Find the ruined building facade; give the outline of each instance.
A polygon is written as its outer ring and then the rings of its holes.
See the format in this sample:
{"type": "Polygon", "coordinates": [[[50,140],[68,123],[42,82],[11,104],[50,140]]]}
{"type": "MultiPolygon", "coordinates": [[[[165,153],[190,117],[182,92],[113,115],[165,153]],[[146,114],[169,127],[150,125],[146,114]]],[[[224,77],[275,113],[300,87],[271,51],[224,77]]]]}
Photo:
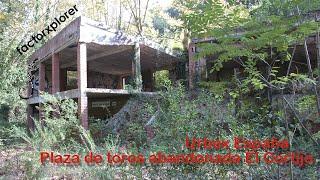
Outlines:
{"type": "Polygon", "coordinates": [[[93,21],[84,17],[78,17],[52,38],[44,45],[33,53],[28,62],[30,67],[37,67],[29,71],[31,76],[28,95],[28,125],[30,128],[34,127],[33,119],[37,119],[41,114],[41,104],[45,101],[39,94],[45,92],[51,94],[61,99],[71,98],[77,101],[82,126],[88,128],[88,118],[93,117],[102,119],[107,118],[119,111],[132,94],[136,94],[151,95],[155,93],[154,82],[154,72],[162,70],[169,70],[171,73],[181,61],[170,49],[162,47],[158,44],[148,40],[126,35],[124,33],[110,29],[101,23],[93,21]]]}

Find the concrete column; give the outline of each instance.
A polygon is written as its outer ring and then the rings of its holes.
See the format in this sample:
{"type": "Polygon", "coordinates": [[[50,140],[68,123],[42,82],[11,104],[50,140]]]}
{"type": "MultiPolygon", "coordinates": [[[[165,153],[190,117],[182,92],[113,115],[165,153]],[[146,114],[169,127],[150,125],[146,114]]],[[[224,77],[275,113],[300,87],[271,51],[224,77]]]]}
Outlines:
{"type": "Polygon", "coordinates": [[[29,130],[29,131],[33,131],[34,129],[33,114],[33,108],[29,103],[27,106],[27,126],[29,130]]]}
{"type": "Polygon", "coordinates": [[[134,52],[132,64],[133,78],[135,85],[135,89],[140,92],[141,92],[142,88],[142,77],[141,72],[140,55],[140,44],[136,42],[133,48],[134,52]]]}
{"type": "Polygon", "coordinates": [[[175,68],[170,70],[169,71],[169,78],[172,82],[174,85],[177,80],[176,70],[178,69],[175,68]]]}
{"type": "Polygon", "coordinates": [[[123,77],[123,76],[120,75],[118,78],[117,89],[123,89],[123,79],[122,81],[123,77]]]}
{"type": "Polygon", "coordinates": [[[81,121],[82,126],[86,129],[88,129],[89,126],[88,121],[88,99],[86,94],[85,91],[87,87],[87,48],[85,43],[78,42],[77,53],[77,64],[78,84],[78,88],[80,92],[80,96],[78,99],[79,116],[81,121]]]}
{"type": "Polygon", "coordinates": [[[198,88],[197,87],[198,83],[202,80],[206,80],[207,78],[207,71],[206,62],[206,58],[202,58],[197,60],[194,56],[196,53],[196,45],[193,43],[192,42],[189,46],[188,52],[189,54],[189,88],[192,89],[198,88]]]}
{"type": "Polygon", "coordinates": [[[65,68],[61,69],[60,70],[60,91],[66,91],[67,79],[67,69],[65,68]]]}
{"type": "Polygon", "coordinates": [[[199,81],[206,81],[208,77],[207,71],[206,58],[201,58],[199,61],[199,70],[198,74],[199,78],[199,81]]]}
{"type": "MultiPolygon", "coordinates": [[[[32,118],[33,116],[33,107],[29,104],[27,104],[27,126],[29,131],[33,131],[34,129],[34,123],[32,118]]],[[[29,82],[28,89],[28,94],[30,97],[32,89],[31,86],[31,85],[29,82]]]]}
{"type": "Polygon", "coordinates": [[[189,61],[189,65],[188,69],[189,73],[188,79],[189,83],[189,89],[194,89],[195,73],[195,66],[196,68],[195,63],[196,63],[194,59],[195,49],[195,44],[191,43],[189,44],[188,53],[189,61]]]}
{"type": "Polygon", "coordinates": [[[45,91],[45,64],[40,62],[39,67],[39,91],[45,91]]]}
{"type": "Polygon", "coordinates": [[[153,71],[150,69],[147,70],[142,72],[142,79],[144,87],[144,91],[151,92],[152,92],[154,88],[154,84],[153,71]]]}
{"type": "MultiPolygon", "coordinates": [[[[44,92],[45,90],[45,64],[41,62],[40,61],[39,68],[39,95],[40,97],[40,92],[44,92]]],[[[42,109],[43,107],[42,103],[39,103],[39,120],[41,120],[45,117],[44,116],[42,109]]],[[[32,107],[31,108],[32,110],[32,107]]],[[[31,120],[32,122],[32,119],[31,120]]]]}
{"type": "Polygon", "coordinates": [[[60,54],[56,53],[53,53],[52,56],[52,94],[53,94],[60,91],[60,54]]]}

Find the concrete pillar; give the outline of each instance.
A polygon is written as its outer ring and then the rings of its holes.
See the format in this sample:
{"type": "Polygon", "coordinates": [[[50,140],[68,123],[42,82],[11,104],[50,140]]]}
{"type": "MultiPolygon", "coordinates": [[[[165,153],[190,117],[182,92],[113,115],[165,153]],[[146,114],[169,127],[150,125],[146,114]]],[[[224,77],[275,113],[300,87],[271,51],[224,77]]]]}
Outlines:
{"type": "Polygon", "coordinates": [[[39,91],[43,91],[41,92],[45,91],[45,64],[40,62],[39,67],[39,91]]]}
{"type": "Polygon", "coordinates": [[[199,68],[198,74],[200,82],[201,80],[206,81],[208,77],[207,70],[206,58],[201,58],[199,61],[199,66],[198,70],[199,68]]]}
{"type": "MultiPolygon", "coordinates": [[[[27,126],[29,131],[33,131],[34,129],[34,123],[32,117],[33,119],[33,107],[29,104],[27,104],[27,126]]],[[[28,94],[30,97],[32,89],[31,86],[31,85],[29,82],[28,89],[28,94]]]]}
{"type": "Polygon", "coordinates": [[[154,87],[154,82],[153,73],[151,69],[149,69],[147,70],[142,72],[142,79],[144,87],[144,91],[151,92],[153,91],[154,87]]]}
{"type": "Polygon", "coordinates": [[[27,126],[29,130],[29,131],[33,131],[34,129],[33,114],[33,108],[32,106],[28,104],[27,107],[27,126]]]}
{"type": "MultiPolygon", "coordinates": [[[[40,92],[44,92],[45,90],[45,64],[42,62],[40,62],[39,67],[39,98],[40,96],[40,92]]],[[[44,114],[42,110],[43,106],[42,103],[39,103],[39,120],[42,120],[44,118],[44,114]]],[[[32,110],[32,107],[31,108],[32,110]]]]}
{"type": "Polygon", "coordinates": [[[67,69],[65,68],[61,69],[60,70],[60,91],[66,91],[67,79],[67,69]]]}
{"type": "Polygon", "coordinates": [[[188,53],[189,61],[189,65],[188,69],[189,73],[188,79],[189,83],[189,89],[194,89],[195,77],[195,63],[196,63],[194,59],[195,51],[195,44],[191,43],[189,44],[188,53]]]}
{"type": "Polygon", "coordinates": [[[117,89],[123,89],[123,76],[120,75],[118,78],[117,89]]]}
{"type": "Polygon", "coordinates": [[[207,71],[206,62],[206,58],[202,58],[197,60],[194,56],[196,53],[196,45],[193,43],[192,42],[189,46],[188,52],[189,54],[189,89],[193,89],[197,88],[198,83],[202,80],[206,80],[207,78],[207,71]]]}
{"type": "Polygon", "coordinates": [[[135,89],[140,92],[141,92],[142,88],[142,77],[141,72],[140,55],[140,44],[136,42],[133,48],[134,52],[132,64],[133,78],[135,85],[135,89]]]}
{"type": "Polygon", "coordinates": [[[169,71],[169,78],[174,85],[177,80],[177,74],[176,70],[178,69],[175,68],[170,70],[169,71]]]}
{"type": "Polygon", "coordinates": [[[60,54],[56,53],[53,53],[52,56],[52,94],[57,93],[55,92],[60,92],[60,54]]]}
{"type": "Polygon", "coordinates": [[[87,87],[87,48],[85,43],[78,42],[77,53],[77,64],[78,84],[78,88],[80,92],[80,96],[78,99],[79,116],[81,121],[82,126],[86,129],[90,128],[89,127],[88,120],[88,99],[86,94],[85,91],[87,87]]]}

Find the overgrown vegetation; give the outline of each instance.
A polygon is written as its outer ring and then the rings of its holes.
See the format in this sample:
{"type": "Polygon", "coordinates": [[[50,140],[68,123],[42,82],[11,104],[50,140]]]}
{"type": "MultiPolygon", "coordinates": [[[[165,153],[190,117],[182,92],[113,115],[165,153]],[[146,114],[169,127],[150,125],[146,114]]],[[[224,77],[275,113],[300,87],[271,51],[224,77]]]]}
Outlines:
{"type": "MultiPolygon", "coordinates": [[[[187,88],[178,83],[170,81],[168,70],[156,73],[156,88],[161,91],[158,96],[151,98],[141,97],[144,105],[136,112],[132,112],[131,121],[125,123],[120,132],[106,131],[106,126],[103,120],[91,120],[89,131],[84,130],[79,123],[76,103],[72,100],[59,100],[49,95],[43,95],[47,102],[42,105],[41,121],[35,120],[34,131],[27,131],[25,125],[25,102],[18,99],[19,92],[25,85],[26,57],[16,57],[15,48],[23,37],[49,20],[48,16],[55,14],[50,9],[51,1],[47,6],[44,19],[41,19],[41,6],[48,2],[37,0],[29,4],[23,1],[1,1],[0,26],[0,56],[3,60],[0,65],[0,148],[2,157],[0,159],[0,177],[7,179],[19,178],[24,179],[82,179],[204,179],[320,179],[319,162],[320,143],[319,92],[319,69],[309,68],[301,72],[289,67],[284,71],[279,68],[291,63],[296,49],[299,44],[308,52],[307,36],[319,34],[319,22],[307,17],[320,5],[318,0],[271,0],[237,1],[203,0],[174,1],[174,5],[163,12],[161,8],[153,9],[151,15],[144,16],[144,12],[149,12],[148,1],[143,2],[144,6],[133,12],[135,1],[119,1],[119,5],[135,16],[133,26],[123,22],[121,10],[113,25],[111,19],[104,19],[108,24],[126,32],[155,38],[164,43],[186,48],[188,43],[187,35],[191,38],[214,38],[216,43],[202,43],[197,58],[218,55],[210,74],[224,68],[225,63],[238,63],[243,70],[241,78],[233,76],[231,81],[224,82],[201,81],[196,92],[189,92],[187,88]],[[243,164],[239,166],[202,164],[198,165],[152,165],[148,164],[138,165],[125,164],[116,166],[106,164],[95,166],[57,166],[48,164],[44,166],[39,163],[39,155],[41,151],[70,154],[75,153],[84,155],[90,151],[104,155],[107,151],[130,154],[143,153],[146,157],[155,152],[161,151],[169,154],[186,153],[190,151],[183,146],[187,134],[191,136],[232,140],[235,135],[252,139],[262,139],[274,136],[289,139],[291,151],[301,151],[311,153],[316,159],[316,164],[301,169],[290,164],[282,166],[261,164],[250,166],[243,164]],[[32,6],[36,8],[26,23],[35,25],[20,34],[19,28],[32,6]],[[183,39],[183,44],[177,44],[176,39],[183,39]],[[266,68],[260,69],[261,63],[266,68]]],[[[89,5],[85,13],[94,18],[108,17],[103,8],[105,1],[100,2],[83,1],[83,5],[89,5]]],[[[306,64],[310,64],[310,57],[306,54],[304,58],[306,64]]],[[[133,91],[134,87],[129,84],[126,89],[133,91]]],[[[201,150],[202,153],[213,152],[201,150]]]]}
{"type": "MultiPolygon", "coordinates": [[[[283,110],[278,111],[279,117],[270,116],[264,106],[258,107],[254,106],[254,102],[241,106],[238,112],[234,112],[234,100],[223,101],[207,90],[203,89],[197,97],[191,97],[180,84],[175,88],[170,83],[165,86],[167,90],[162,92],[158,98],[147,100],[147,103],[136,116],[136,119],[126,125],[121,138],[111,133],[98,142],[91,137],[90,133],[86,131],[79,125],[79,121],[76,116],[76,104],[71,100],[61,101],[47,95],[49,102],[44,104],[43,121],[37,122],[33,132],[29,133],[23,128],[14,127],[11,133],[15,137],[21,137],[25,143],[24,147],[25,151],[17,155],[19,165],[24,177],[35,178],[54,177],[58,178],[65,177],[83,177],[101,179],[99,178],[111,179],[115,177],[128,178],[173,178],[177,179],[192,178],[200,176],[207,178],[229,178],[234,177],[243,178],[247,177],[256,178],[277,178],[279,166],[262,164],[253,166],[211,165],[178,165],[174,166],[166,165],[133,165],[125,164],[118,166],[111,166],[107,164],[96,166],[58,166],[50,165],[42,166],[38,161],[40,151],[52,151],[58,153],[78,153],[83,155],[90,151],[103,154],[107,151],[136,154],[142,152],[146,157],[152,153],[160,151],[173,154],[190,152],[184,146],[186,133],[190,136],[225,139],[231,139],[236,135],[253,139],[260,138],[268,138],[272,134],[280,138],[285,136],[281,118],[283,110]],[[151,123],[155,136],[150,140],[145,129],[146,121],[139,121],[146,114],[157,114],[155,121],[151,123]],[[239,120],[239,115],[245,116],[239,120]]],[[[318,150],[313,144],[312,140],[306,136],[304,131],[298,123],[295,123],[296,128],[300,135],[292,134],[295,138],[294,144],[300,144],[292,147],[300,151],[313,152],[316,157],[318,150]]],[[[313,179],[319,177],[317,166],[309,166],[303,169],[293,167],[295,177],[313,179]]],[[[1,169],[10,177],[10,168],[12,160],[6,163],[1,169]]],[[[288,177],[288,166],[281,166],[281,177],[288,177]]],[[[310,100],[304,98],[298,101],[301,108],[306,106],[305,102],[310,100]]],[[[217,152],[200,150],[204,153],[217,153],[217,152]]],[[[226,154],[223,150],[218,152],[226,154]]],[[[105,129],[101,125],[100,130],[105,129]]]]}

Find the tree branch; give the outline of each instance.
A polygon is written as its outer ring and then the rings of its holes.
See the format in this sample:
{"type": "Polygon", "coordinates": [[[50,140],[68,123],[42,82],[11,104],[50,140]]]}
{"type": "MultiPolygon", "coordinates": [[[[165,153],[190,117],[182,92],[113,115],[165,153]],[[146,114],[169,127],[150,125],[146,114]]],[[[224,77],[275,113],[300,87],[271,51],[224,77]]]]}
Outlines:
{"type": "MultiPolygon", "coordinates": [[[[313,81],[314,77],[313,79],[313,74],[311,64],[310,58],[307,45],[307,41],[305,39],[304,44],[305,51],[308,67],[309,72],[309,76],[313,81]]],[[[317,85],[315,85],[317,84],[313,85],[313,89],[316,96],[317,102],[317,109],[319,116],[320,114],[320,99],[317,89],[317,85]]]]}
{"type": "Polygon", "coordinates": [[[295,55],[296,50],[296,46],[295,44],[293,51],[289,64],[287,71],[286,77],[287,76],[288,76],[290,72],[291,67],[294,55],[295,55]]]}
{"type": "Polygon", "coordinates": [[[288,104],[289,107],[292,111],[297,119],[298,119],[299,123],[301,126],[307,133],[310,137],[313,142],[318,146],[319,146],[319,144],[312,136],[312,135],[308,130],[303,124],[303,121],[305,121],[301,118],[300,117],[296,111],[294,107],[292,107],[292,106],[287,100],[285,97],[283,97],[284,101],[288,104]]]}

